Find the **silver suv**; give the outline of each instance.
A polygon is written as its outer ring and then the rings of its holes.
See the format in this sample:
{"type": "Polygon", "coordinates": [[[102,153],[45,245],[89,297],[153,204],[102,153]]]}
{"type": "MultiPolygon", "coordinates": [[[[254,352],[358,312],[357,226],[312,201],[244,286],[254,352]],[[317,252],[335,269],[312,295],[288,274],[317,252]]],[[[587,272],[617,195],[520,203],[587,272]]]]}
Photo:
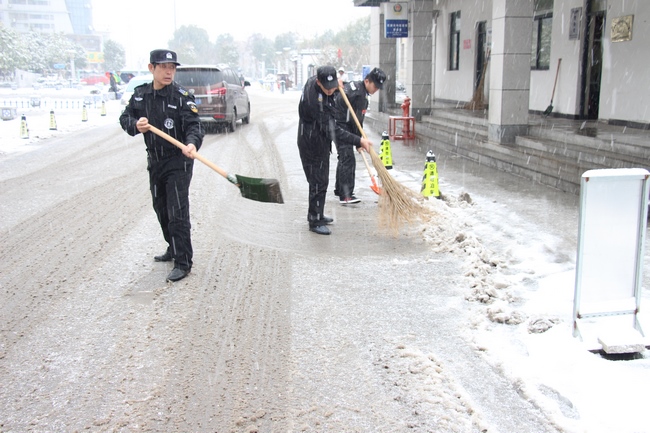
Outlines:
{"type": "Polygon", "coordinates": [[[241,119],[243,124],[248,124],[250,120],[250,103],[248,94],[245,87],[250,86],[249,82],[241,79],[233,69],[224,65],[182,65],[177,68],[175,78],[176,82],[194,95],[199,112],[199,116],[206,127],[212,124],[226,126],[229,132],[235,131],[237,121],[241,119]]]}

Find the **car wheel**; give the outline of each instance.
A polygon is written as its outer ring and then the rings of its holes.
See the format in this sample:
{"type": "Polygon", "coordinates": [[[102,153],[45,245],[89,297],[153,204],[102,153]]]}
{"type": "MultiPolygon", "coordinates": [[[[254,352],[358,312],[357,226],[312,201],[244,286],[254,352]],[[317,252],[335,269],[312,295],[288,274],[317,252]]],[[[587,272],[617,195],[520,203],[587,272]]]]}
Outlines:
{"type": "Polygon", "coordinates": [[[250,104],[248,104],[248,112],[246,116],[242,119],[242,123],[245,124],[249,124],[250,122],[250,104]]]}
{"type": "Polygon", "coordinates": [[[234,132],[236,128],[237,116],[236,110],[233,110],[233,113],[231,121],[228,123],[227,128],[228,132],[234,132]]]}

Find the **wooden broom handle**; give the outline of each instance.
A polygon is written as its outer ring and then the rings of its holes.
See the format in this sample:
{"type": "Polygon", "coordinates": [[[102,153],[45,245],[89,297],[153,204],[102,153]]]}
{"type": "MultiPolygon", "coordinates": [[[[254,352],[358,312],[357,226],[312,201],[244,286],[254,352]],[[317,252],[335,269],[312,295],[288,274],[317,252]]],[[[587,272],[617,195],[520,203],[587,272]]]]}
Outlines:
{"type": "MultiPolygon", "coordinates": [[[[361,125],[355,112],[348,99],[343,87],[339,84],[339,90],[349,110],[350,111],[357,126],[362,135],[363,138],[367,139],[367,136],[361,125]]],[[[369,164],[365,155],[363,151],[359,153],[361,153],[365,165],[369,173],[371,178],[374,179],[369,164]]]]}
{"type": "MultiPolygon", "coordinates": [[[[183,150],[187,147],[187,146],[171,136],[150,124],[148,129],[155,134],[161,137],[183,150]]],[[[201,155],[197,152],[194,152],[195,159],[197,159],[224,177],[232,182],[227,172],[201,155]]]]}
{"type": "Polygon", "coordinates": [[[364,131],[359,121],[357,116],[348,99],[342,86],[340,85],[339,84],[339,89],[340,93],[342,96],[351,113],[358,128],[362,135],[362,137],[367,139],[367,136],[364,131]]]}
{"type": "Polygon", "coordinates": [[[557,67],[555,81],[554,80],[554,85],[552,93],[551,101],[553,101],[554,97],[555,89],[556,91],[556,86],[558,78],[560,66],[562,59],[563,58],[559,58],[557,67]]]}

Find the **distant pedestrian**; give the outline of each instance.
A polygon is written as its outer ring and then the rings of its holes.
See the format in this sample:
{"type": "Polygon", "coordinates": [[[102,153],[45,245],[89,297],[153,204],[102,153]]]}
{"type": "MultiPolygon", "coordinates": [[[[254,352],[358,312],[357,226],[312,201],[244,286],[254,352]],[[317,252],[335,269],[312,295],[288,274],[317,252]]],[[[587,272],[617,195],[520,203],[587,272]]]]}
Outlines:
{"type": "Polygon", "coordinates": [[[345,75],[345,71],[343,67],[340,67],[338,70],[338,78],[342,85],[345,81],[344,82],[345,75]]]}
{"type": "MultiPolygon", "coordinates": [[[[363,137],[343,97],[337,93],[335,114],[337,126],[335,143],[338,155],[338,160],[334,193],[339,199],[342,206],[361,202],[354,194],[356,162],[353,147],[360,151],[368,146],[372,146],[372,143],[363,137]]],[[[369,103],[368,96],[374,94],[383,87],[387,75],[380,68],[375,68],[367,74],[364,80],[347,82],[343,87],[348,100],[353,109],[360,124],[362,126],[369,103]]]]}
{"type": "Polygon", "coordinates": [[[108,75],[109,81],[109,90],[115,94],[114,100],[115,99],[117,99],[118,88],[117,85],[117,81],[114,73],[110,72],[106,72],[107,77],[108,75]]]}
{"type": "Polygon", "coordinates": [[[165,253],[154,257],[154,261],[174,261],[174,267],[167,277],[168,281],[178,281],[189,274],[193,264],[193,252],[190,233],[189,186],[192,178],[194,157],[202,143],[204,132],[199,118],[194,96],[173,81],[178,63],[176,53],[169,50],[153,50],[150,54],[149,70],[153,75],[153,82],[136,87],[130,100],[120,117],[120,125],[132,137],[142,132],[146,146],[150,186],[154,210],[158,218],[167,246],[165,253]],[[150,126],[154,126],[185,144],[186,148],[182,150],[150,131],[150,126]]]}

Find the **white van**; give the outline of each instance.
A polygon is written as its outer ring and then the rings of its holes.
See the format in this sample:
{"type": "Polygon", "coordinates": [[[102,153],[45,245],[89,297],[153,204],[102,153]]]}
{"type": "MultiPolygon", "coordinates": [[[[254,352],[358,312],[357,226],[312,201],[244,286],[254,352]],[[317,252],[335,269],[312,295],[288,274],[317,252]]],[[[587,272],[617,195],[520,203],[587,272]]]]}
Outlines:
{"type": "Polygon", "coordinates": [[[133,94],[135,87],[136,87],[142,84],[148,83],[153,81],[153,74],[144,74],[146,75],[141,75],[133,77],[129,82],[124,90],[120,101],[122,105],[127,105],[130,99],[133,94]]]}

